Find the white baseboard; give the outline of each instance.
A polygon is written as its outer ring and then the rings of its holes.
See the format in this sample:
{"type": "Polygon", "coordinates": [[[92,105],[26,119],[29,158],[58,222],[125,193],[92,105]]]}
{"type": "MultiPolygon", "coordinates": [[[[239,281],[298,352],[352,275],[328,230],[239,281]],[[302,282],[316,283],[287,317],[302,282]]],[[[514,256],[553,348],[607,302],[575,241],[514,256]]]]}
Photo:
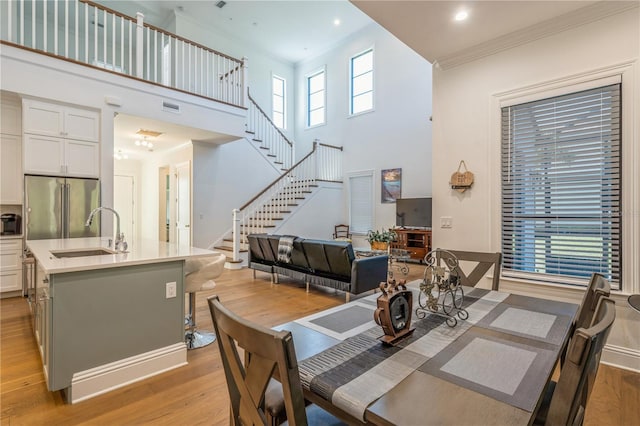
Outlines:
{"type": "Polygon", "coordinates": [[[73,374],[71,387],[66,392],[67,401],[73,404],[147,378],[187,364],[187,349],[185,343],[181,342],[176,344],[138,355],[73,374]]]}
{"type": "Polygon", "coordinates": [[[638,350],[607,344],[603,349],[601,362],[608,365],[638,373],[640,373],[640,351],[638,350]]]}

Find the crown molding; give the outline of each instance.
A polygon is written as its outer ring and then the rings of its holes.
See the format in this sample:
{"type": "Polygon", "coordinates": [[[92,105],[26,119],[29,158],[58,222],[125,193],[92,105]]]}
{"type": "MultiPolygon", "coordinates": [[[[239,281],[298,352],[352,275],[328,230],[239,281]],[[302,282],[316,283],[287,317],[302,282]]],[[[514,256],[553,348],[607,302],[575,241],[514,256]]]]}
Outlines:
{"type": "Polygon", "coordinates": [[[556,34],[639,7],[640,2],[634,1],[600,1],[591,5],[530,26],[462,50],[438,59],[433,63],[436,67],[445,70],[470,62],[540,39],[556,34]]]}

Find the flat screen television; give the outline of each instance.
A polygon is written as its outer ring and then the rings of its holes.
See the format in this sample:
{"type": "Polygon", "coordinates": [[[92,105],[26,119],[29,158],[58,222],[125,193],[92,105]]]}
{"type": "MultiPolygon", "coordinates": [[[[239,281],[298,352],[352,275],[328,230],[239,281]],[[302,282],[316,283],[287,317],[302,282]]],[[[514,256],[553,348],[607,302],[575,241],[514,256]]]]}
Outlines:
{"type": "Polygon", "coordinates": [[[396,200],[396,226],[401,227],[431,228],[432,224],[432,198],[428,197],[429,198],[405,198],[396,200]]]}

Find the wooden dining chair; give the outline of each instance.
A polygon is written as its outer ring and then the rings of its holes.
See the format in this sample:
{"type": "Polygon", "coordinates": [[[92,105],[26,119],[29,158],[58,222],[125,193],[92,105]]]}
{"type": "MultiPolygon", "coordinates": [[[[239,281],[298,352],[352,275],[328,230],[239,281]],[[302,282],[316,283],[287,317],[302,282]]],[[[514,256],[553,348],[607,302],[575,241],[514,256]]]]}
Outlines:
{"type": "Polygon", "coordinates": [[[275,331],[258,325],[238,316],[222,305],[217,295],[207,298],[214,326],[227,383],[231,404],[231,424],[236,426],[245,425],[274,425],[279,424],[286,419],[290,425],[324,424],[329,425],[343,424],[341,421],[314,405],[305,408],[306,404],[303,395],[292,335],[289,331],[275,331]],[[244,349],[244,364],[241,360],[238,347],[244,349]],[[275,373],[279,379],[279,383],[272,378],[275,373]]]}
{"type": "Polygon", "coordinates": [[[493,253],[485,252],[476,252],[441,249],[437,249],[436,254],[437,264],[441,266],[441,262],[445,262],[451,269],[455,263],[455,259],[462,261],[476,262],[474,269],[467,275],[458,265],[455,271],[461,280],[461,284],[465,286],[475,287],[488,271],[493,267],[493,271],[492,290],[498,291],[502,257],[500,252],[493,253]]]}
{"type": "Polygon", "coordinates": [[[594,384],[600,361],[602,351],[616,316],[615,303],[612,299],[604,297],[599,300],[592,323],[588,328],[577,328],[574,333],[569,344],[566,360],[557,382],[550,381],[534,423],[540,425],[581,425],[584,419],[585,410],[594,384]]]}
{"type": "Polygon", "coordinates": [[[352,235],[349,231],[349,225],[343,224],[339,224],[334,227],[333,239],[351,239],[352,235]]]}
{"type": "Polygon", "coordinates": [[[574,328],[588,328],[590,325],[595,314],[596,308],[601,297],[609,297],[611,292],[611,288],[609,283],[602,274],[594,273],[591,278],[588,286],[583,296],[582,301],[578,310],[574,324],[574,328]]]}

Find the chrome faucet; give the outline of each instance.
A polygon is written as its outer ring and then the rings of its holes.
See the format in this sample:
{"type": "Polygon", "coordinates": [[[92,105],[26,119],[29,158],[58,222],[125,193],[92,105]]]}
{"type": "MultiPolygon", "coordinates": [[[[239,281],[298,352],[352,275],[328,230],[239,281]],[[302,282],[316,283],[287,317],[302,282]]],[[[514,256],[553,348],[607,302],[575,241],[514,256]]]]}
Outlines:
{"type": "Polygon", "coordinates": [[[125,241],[124,236],[120,231],[120,217],[118,213],[114,209],[107,207],[101,207],[96,208],[91,211],[84,226],[88,227],[91,226],[94,216],[98,211],[103,210],[107,210],[113,213],[116,217],[116,227],[115,244],[114,249],[119,252],[124,252],[127,250],[128,246],[127,242],[125,241]]]}

